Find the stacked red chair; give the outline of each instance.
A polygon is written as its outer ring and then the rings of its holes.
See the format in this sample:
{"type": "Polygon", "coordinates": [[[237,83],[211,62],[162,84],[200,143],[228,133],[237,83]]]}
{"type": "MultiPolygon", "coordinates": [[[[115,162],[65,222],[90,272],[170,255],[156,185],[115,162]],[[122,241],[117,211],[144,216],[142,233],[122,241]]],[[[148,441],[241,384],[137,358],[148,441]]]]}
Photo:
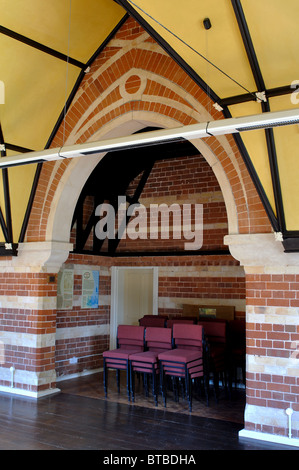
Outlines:
{"type": "Polygon", "coordinates": [[[214,389],[216,401],[218,400],[219,392],[219,376],[222,375],[222,380],[226,388],[228,383],[230,382],[229,377],[228,350],[227,352],[227,324],[226,320],[216,319],[212,321],[199,320],[199,324],[203,326],[208,347],[209,353],[209,370],[213,377],[214,389]]]}
{"type": "Polygon", "coordinates": [[[146,327],[145,338],[146,351],[133,354],[129,356],[130,363],[131,391],[132,401],[135,401],[135,371],[143,375],[146,386],[146,390],[148,390],[147,385],[147,380],[150,376],[152,383],[152,389],[155,405],[158,406],[158,390],[159,366],[158,355],[172,348],[172,330],[164,327],[146,327]]]}
{"type": "Polygon", "coordinates": [[[230,374],[230,387],[233,381],[236,387],[238,380],[238,374],[237,372],[240,367],[242,374],[242,382],[245,386],[245,382],[246,354],[246,339],[245,324],[245,320],[239,319],[241,320],[233,320],[229,322],[228,327],[228,350],[230,374]]]}
{"type": "Polygon", "coordinates": [[[185,394],[187,398],[190,412],[192,411],[192,382],[197,379],[203,380],[207,403],[208,405],[208,375],[204,334],[204,328],[200,325],[176,323],[173,326],[173,335],[174,349],[159,354],[158,358],[160,362],[161,391],[164,402],[164,406],[166,406],[167,385],[166,387],[167,377],[184,379],[185,389],[185,394]]]}
{"type": "Polygon", "coordinates": [[[165,317],[156,315],[152,315],[150,316],[145,316],[139,319],[139,324],[140,326],[149,327],[165,327],[166,320],[168,320],[165,317]]]}
{"type": "Polygon", "coordinates": [[[194,324],[196,323],[196,319],[194,318],[185,318],[181,317],[183,318],[175,318],[167,320],[166,324],[167,328],[172,328],[174,324],[178,323],[183,324],[194,324]]]}
{"type": "Polygon", "coordinates": [[[117,332],[117,348],[112,350],[108,350],[103,353],[103,371],[104,369],[103,378],[105,395],[107,398],[108,384],[108,369],[115,369],[117,374],[117,382],[118,392],[120,392],[120,371],[122,370],[126,371],[128,401],[130,401],[130,373],[129,356],[135,353],[144,351],[144,341],[145,329],[143,326],[127,325],[119,325],[117,332]]]}

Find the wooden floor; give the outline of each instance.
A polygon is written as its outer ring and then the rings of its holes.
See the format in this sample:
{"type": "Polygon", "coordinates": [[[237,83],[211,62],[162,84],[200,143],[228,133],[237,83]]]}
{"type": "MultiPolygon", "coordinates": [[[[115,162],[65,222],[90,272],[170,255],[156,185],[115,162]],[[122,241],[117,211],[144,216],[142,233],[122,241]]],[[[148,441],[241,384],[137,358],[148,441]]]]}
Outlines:
{"type": "Polygon", "coordinates": [[[244,398],[244,391],[235,392],[230,400],[223,391],[217,405],[211,395],[210,405],[208,408],[203,399],[194,399],[192,413],[188,412],[187,405],[182,398],[177,404],[170,395],[166,409],[160,404],[156,408],[152,402],[152,397],[145,398],[142,387],[137,394],[135,404],[128,404],[124,387],[118,395],[112,379],[107,400],[104,396],[101,375],[96,374],[91,376],[65,381],[59,383],[60,393],[37,400],[4,394],[0,395],[0,450],[101,450],[103,458],[112,453],[107,451],[131,451],[155,451],[174,452],[182,450],[188,451],[215,450],[293,450],[294,448],[259,442],[260,441],[238,439],[238,431],[243,428],[244,398]]]}

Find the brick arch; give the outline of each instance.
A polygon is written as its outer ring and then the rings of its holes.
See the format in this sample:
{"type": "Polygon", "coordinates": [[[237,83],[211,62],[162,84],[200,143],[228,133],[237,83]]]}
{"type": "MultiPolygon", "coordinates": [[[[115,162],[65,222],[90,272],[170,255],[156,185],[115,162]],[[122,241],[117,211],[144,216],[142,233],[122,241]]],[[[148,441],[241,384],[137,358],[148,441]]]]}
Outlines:
{"type": "MultiPolygon", "coordinates": [[[[59,182],[49,214],[46,235],[48,240],[68,241],[72,216],[78,199],[82,189],[88,177],[103,156],[103,155],[91,159],[81,160],[74,159],[65,171],[63,180],[59,182]]],[[[230,185],[219,161],[211,149],[202,141],[192,142],[198,149],[212,167],[223,193],[228,216],[228,222],[232,232],[237,233],[238,228],[236,207],[230,185]]],[[[147,113],[138,112],[133,119],[125,121],[123,116],[114,120],[115,128],[108,133],[109,137],[116,136],[127,135],[128,130],[135,132],[141,128],[155,125],[159,126],[166,121],[164,117],[151,115],[147,113]]],[[[173,120],[168,117],[167,124],[173,124],[173,120]]],[[[130,118],[127,114],[125,118],[130,118]]]]}
{"type": "MultiPolygon", "coordinates": [[[[78,143],[129,134],[148,125],[168,128],[221,118],[220,113],[213,108],[211,100],[193,81],[153,40],[134,20],[129,19],[94,62],[84,78],[69,110],[52,143],[53,147],[78,143]]],[[[27,232],[27,241],[41,241],[48,240],[68,241],[70,222],[77,199],[86,180],[101,157],[91,157],[44,164],[41,174],[34,202],[27,232]]],[[[262,233],[271,231],[269,221],[233,138],[229,135],[192,141],[212,167],[223,192],[229,219],[229,233],[262,233]]]]}

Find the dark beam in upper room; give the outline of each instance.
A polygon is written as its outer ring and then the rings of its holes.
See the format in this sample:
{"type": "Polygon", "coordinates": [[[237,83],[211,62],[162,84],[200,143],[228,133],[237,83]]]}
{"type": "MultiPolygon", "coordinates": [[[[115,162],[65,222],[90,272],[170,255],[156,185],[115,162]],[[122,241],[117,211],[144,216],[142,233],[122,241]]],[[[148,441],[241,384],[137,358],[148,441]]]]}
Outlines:
{"type": "Polygon", "coordinates": [[[24,153],[31,152],[34,150],[28,148],[13,144],[12,144],[5,142],[5,146],[6,150],[10,150],[15,151],[19,153],[24,153]]]}
{"type": "MultiPolygon", "coordinates": [[[[219,100],[218,103],[221,106],[230,106],[247,102],[251,101],[255,101],[254,95],[256,96],[257,91],[252,93],[243,94],[229,97],[219,100]]],[[[269,89],[264,90],[265,92],[265,96],[267,99],[271,98],[285,95],[293,93],[295,89],[290,84],[285,86],[277,87],[269,89]]]]}
{"type": "Polygon", "coordinates": [[[49,47],[18,33],[0,25],[0,33],[1,33],[18,41],[29,46],[41,51],[42,52],[64,61],[69,63],[81,69],[85,69],[86,65],[79,61],[49,47]]]}
{"type": "MultiPolygon", "coordinates": [[[[263,76],[255,50],[253,42],[242,5],[241,0],[231,0],[235,15],[251,69],[258,92],[265,92],[265,82],[263,76]]],[[[286,227],[284,208],[280,180],[277,158],[277,154],[274,133],[272,128],[265,129],[265,133],[270,167],[275,204],[279,232],[285,233],[286,227]]],[[[263,113],[270,111],[270,105],[268,100],[261,100],[261,108],[263,113]]]]}

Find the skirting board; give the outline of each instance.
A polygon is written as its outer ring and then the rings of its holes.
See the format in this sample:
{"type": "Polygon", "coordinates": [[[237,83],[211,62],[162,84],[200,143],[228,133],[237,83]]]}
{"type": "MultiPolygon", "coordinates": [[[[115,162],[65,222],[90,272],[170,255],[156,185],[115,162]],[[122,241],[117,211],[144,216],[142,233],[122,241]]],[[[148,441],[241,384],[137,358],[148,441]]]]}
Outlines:
{"type": "MultiPolygon", "coordinates": [[[[17,388],[11,387],[0,386],[0,393],[5,393],[9,394],[38,399],[43,397],[62,392],[59,388],[48,389],[43,391],[38,392],[34,392],[17,388]]],[[[98,368],[77,373],[64,376],[57,377],[56,382],[64,381],[65,380],[69,380],[87,375],[98,373],[103,371],[103,368],[98,368]]]]}
{"type": "Polygon", "coordinates": [[[56,379],[56,383],[57,382],[68,380],[94,374],[101,372],[103,372],[103,368],[100,368],[96,369],[87,370],[77,373],[60,376],[59,375],[56,379]]]}
{"type": "Polygon", "coordinates": [[[265,433],[253,431],[251,431],[243,429],[239,433],[239,438],[245,438],[265,441],[288,446],[292,446],[299,447],[299,439],[295,438],[291,438],[265,433]]]}
{"type": "Polygon", "coordinates": [[[17,388],[11,387],[0,386],[0,393],[5,393],[13,395],[17,395],[19,396],[38,399],[46,396],[55,394],[61,392],[61,390],[57,388],[49,389],[38,392],[34,392],[17,388]]]}

